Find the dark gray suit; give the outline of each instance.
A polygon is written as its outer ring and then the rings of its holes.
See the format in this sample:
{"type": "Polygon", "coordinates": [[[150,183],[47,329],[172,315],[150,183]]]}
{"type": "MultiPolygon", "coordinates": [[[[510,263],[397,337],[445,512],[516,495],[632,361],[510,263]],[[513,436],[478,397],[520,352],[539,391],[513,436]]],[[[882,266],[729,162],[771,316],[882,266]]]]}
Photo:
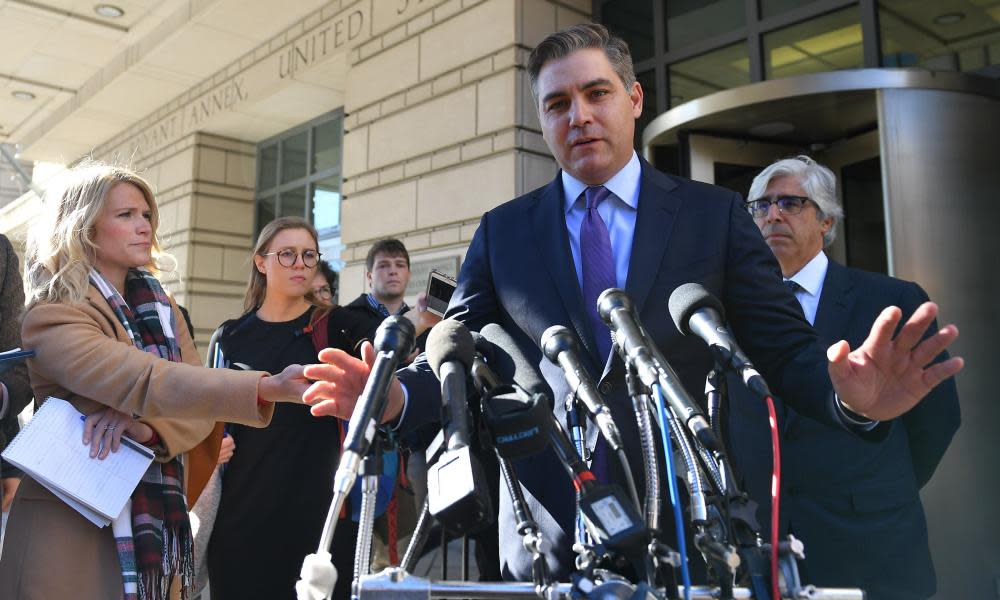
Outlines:
{"type": "MultiPolygon", "coordinates": [[[[804,540],[806,558],[802,571],[805,583],[835,587],[863,587],[873,600],[927,598],[935,592],[935,577],[928,546],[926,524],[918,490],[929,480],[959,426],[960,412],[954,377],[937,386],[924,400],[902,417],[881,425],[887,432],[879,442],[867,441],[840,429],[832,428],[787,407],[783,418],[781,528],[804,540]]],[[[830,261],[814,324],[824,347],[845,338],[854,349],[864,341],[880,311],[891,305],[900,306],[906,319],[928,297],[917,284],[847,267],[830,261]]],[[[769,522],[769,476],[771,468],[766,412],[758,404],[750,402],[740,390],[731,388],[730,433],[732,455],[749,493],[761,506],[762,523],[769,522]]],[[[928,333],[938,331],[934,323],[928,333]]]]}

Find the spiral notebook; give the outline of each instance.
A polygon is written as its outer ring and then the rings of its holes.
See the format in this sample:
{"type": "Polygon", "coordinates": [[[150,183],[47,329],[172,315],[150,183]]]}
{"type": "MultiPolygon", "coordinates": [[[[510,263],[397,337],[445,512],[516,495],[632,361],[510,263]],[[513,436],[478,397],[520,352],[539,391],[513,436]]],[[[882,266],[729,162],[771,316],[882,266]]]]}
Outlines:
{"type": "Polygon", "coordinates": [[[123,436],[119,452],[111,452],[105,460],[89,457],[90,446],[82,444],[83,424],[82,415],[69,402],[49,396],[29,422],[2,453],[3,459],[19,468],[100,528],[106,526],[120,513],[154,458],[153,451],[123,436]]]}

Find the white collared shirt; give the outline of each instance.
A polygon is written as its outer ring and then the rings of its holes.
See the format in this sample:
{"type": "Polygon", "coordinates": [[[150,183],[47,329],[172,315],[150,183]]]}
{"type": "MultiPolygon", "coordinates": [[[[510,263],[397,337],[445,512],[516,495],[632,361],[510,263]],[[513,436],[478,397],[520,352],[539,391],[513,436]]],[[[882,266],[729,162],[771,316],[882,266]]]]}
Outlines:
{"type": "Polygon", "coordinates": [[[801,288],[794,293],[801,306],[807,320],[810,324],[814,325],[820,299],[829,263],[830,262],[822,250],[801,269],[790,278],[785,279],[795,281],[801,288]]]}
{"type": "MultiPolygon", "coordinates": [[[[612,194],[596,208],[608,228],[616,273],[616,285],[620,288],[625,288],[636,221],[641,172],[641,166],[637,154],[633,151],[631,160],[609,180],[603,184],[612,194]]],[[[580,196],[588,186],[562,170],[561,175],[564,193],[564,207],[566,224],[578,282],[582,288],[582,267],[579,235],[582,222],[586,212],[586,201],[580,196]]]]}

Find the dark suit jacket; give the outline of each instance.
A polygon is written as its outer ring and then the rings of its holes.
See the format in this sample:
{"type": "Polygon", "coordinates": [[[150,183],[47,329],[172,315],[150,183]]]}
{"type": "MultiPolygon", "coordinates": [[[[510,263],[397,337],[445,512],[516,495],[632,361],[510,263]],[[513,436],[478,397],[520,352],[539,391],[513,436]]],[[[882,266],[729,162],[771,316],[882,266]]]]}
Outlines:
{"type": "MultiPolygon", "coordinates": [[[[0,351],[6,351],[21,346],[21,321],[24,305],[23,287],[17,264],[17,257],[9,240],[0,234],[0,351]]],[[[4,449],[8,443],[18,432],[17,415],[25,408],[32,398],[32,392],[29,383],[26,366],[22,363],[11,368],[0,376],[0,381],[7,387],[9,403],[5,408],[0,405],[0,450],[4,449]]],[[[5,470],[11,467],[4,465],[5,470]]]]}
{"type": "MultiPolygon", "coordinates": [[[[783,480],[781,506],[782,531],[790,531],[804,541],[806,558],[802,571],[804,583],[835,587],[861,587],[870,593],[869,598],[926,598],[934,593],[935,583],[919,489],[929,480],[958,427],[960,415],[954,378],[941,383],[915,408],[900,418],[882,425],[889,431],[880,442],[868,441],[804,416],[791,407],[784,410],[782,453],[783,480]]],[[[906,319],[928,296],[914,283],[846,267],[830,261],[814,325],[824,347],[845,338],[855,348],[863,342],[880,312],[887,306],[900,306],[906,319]]],[[[760,516],[763,523],[769,522],[770,449],[766,411],[739,390],[731,387],[730,403],[732,455],[749,493],[761,506],[760,516]]],[[[928,333],[938,331],[935,323],[928,333]]]]}
{"type": "MultiPolygon", "coordinates": [[[[638,210],[626,287],[646,328],[695,399],[701,396],[712,359],[701,340],[680,336],[667,313],[667,298],[678,285],[697,280],[724,302],[737,337],[773,386],[796,398],[799,410],[833,426],[840,423],[834,410],[825,357],[793,296],[781,285],[779,267],[742,204],[740,196],[728,190],[663,174],[643,161],[638,210]]],[[[535,363],[554,393],[557,418],[565,420],[561,399],[569,392],[562,371],[543,357],[537,344],[544,329],[559,323],[575,331],[583,342],[586,365],[599,385],[622,432],[636,482],[643,483],[639,436],[624,384],[624,366],[616,356],[603,365],[597,359],[594,334],[584,311],[582,294],[576,277],[565,222],[561,177],[550,184],[486,212],[470,246],[447,314],[477,331],[490,322],[500,324],[515,338],[523,353],[535,363]]],[[[556,577],[565,577],[572,569],[574,498],[572,485],[551,450],[515,465],[531,508],[547,542],[550,564],[556,577]]],[[[409,403],[399,425],[405,429],[440,416],[439,384],[423,360],[419,359],[399,377],[409,391],[409,403]]],[[[502,492],[500,509],[501,561],[506,577],[530,579],[530,561],[518,538],[507,492],[502,492]]],[[[594,448],[597,427],[587,428],[587,447],[594,448]]]]}

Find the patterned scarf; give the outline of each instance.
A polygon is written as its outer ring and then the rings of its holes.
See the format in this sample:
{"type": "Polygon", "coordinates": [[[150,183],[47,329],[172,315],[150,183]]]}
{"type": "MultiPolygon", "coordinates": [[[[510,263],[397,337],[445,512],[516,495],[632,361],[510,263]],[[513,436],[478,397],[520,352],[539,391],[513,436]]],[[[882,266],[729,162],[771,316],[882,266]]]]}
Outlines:
{"type": "MultiPolygon", "coordinates": [[[[125,600],[164,600],[168,598],[172,576],[179,575],[182,585],[182,598],[187,598],[194,581],[193,543],[183,486],[183,472],[180,460],[176,458],[167,463],[153,462],[131,496],[131,519],[115,525],[114,529],[125,588],[125,600]]],[[[125,300],[111,284],[96,270],[91,270],[90,281],[103,295],[136,347],[171,361],[181,362],[181,352],[174,333],[176,324],[169,299],[156,278],[146,270],[139,268],[128,271],[125,283],[125,300]]]]}

